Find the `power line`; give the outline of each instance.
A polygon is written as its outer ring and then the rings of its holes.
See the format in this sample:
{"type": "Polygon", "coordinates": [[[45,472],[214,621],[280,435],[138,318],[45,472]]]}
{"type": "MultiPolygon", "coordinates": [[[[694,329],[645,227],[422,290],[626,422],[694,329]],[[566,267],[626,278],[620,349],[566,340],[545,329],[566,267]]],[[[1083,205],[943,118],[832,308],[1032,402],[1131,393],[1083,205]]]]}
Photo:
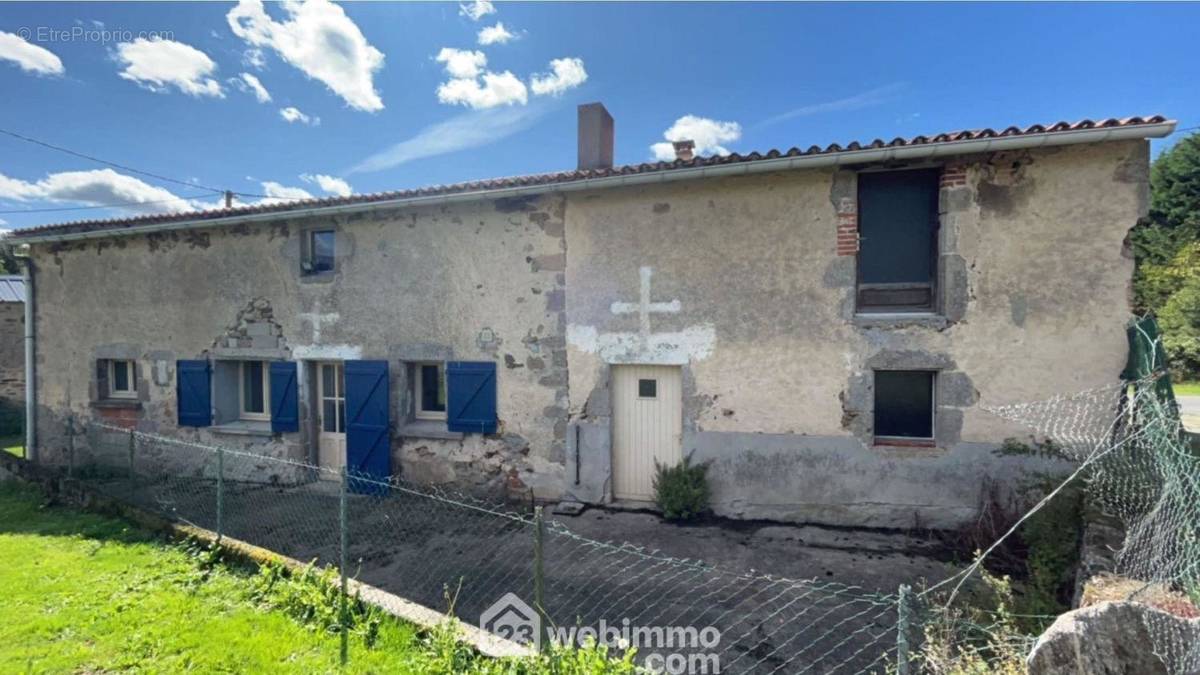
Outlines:
{"type": "Polygon", "coordinates": [[[129,172],[184,186],[206,190],[218,193],[224,193],[224,190],[188,181],[181,180],[142,170],[118,163],[113,162],[36,139],[8,130],[0,128],[0,132],[11,137],[97,163],[103,164],[129,172]]]}
{"type": "Polygon", "coordinates": [[[188,197],[179,197],[167,199],[137,202],[130,202],[110,204],[73,207],[62,207],[6,210],[0,210],[0,214],[21,214],[54,212],[75,211],[129,207],[184,201],[188,201],[207,197],[211,195],[205,194],[188,197]]]}

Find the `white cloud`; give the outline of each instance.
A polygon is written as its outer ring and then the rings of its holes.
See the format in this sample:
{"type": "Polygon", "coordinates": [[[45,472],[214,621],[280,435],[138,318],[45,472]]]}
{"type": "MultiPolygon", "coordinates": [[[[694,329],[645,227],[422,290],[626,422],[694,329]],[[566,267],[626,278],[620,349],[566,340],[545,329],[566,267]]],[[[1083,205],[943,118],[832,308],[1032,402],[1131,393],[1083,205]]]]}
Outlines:
{"type": "Polygon", "coordinates": [[[736,122],[725,122],[689,115],[685,115],[677,120],[663,135],[668,142],[655,143],[651,147],[652,154],[660,161],[670,161],[676,159],[672,141],[692,140],[696,143],[695,151],[696,155],[727,155],[731,152],[723,145],[740,139],[742,132],[741,126],[736,122]]]}
{"type": "Polygon", "coordinates": [[[242,91],[252,93],[260,103],[267,103],[271,101],[272,97],[255,75],[249,73],[243,72],[236,78],[229,80],[242,91]]]}
{"type": "Polygon", "coordinates": [[[437,93],[440,102],[453,105],[462,105],[476,109],[486,109],[502,105],[525,104],[528,100],[528,92],[524,83],[509,71],[498,73],[484,70],[487,64],[487,59],[483,52],[443,48],[434,59],[444,64],[447,73],[452,78],[438,86],[437,93]]]}
{"type": "Polygon", "coordinates": [[[531,89],[535,95],[560,95],[569,89],[579,86],[588,79],[588,75],[580,58],[561,58],[550,61],[551,73],[535,74],[531,79],[531,89]]]}
{"type": "Polygon", "coordinates": [[[264,53],[261,49],[255,48],[244,50],[242,57],[242,62],[247,66],[262,71],[266,66],[266,58],[264,53]]]}
{"type": "Polygon", "coordinates": [[[299,123],[310,126],[318,126],[320,123],[320,117],[309,116],[298,109],[290,106],[279,109],[280,117],[289,123],[299,123]]]}
{"type": "Polygon", "coordinates": [[[506,29],[502,22],[498,22],[493,26],[485,27],[478,31],[477,38],[479,44],[485,46],[495,44],[504,44],[518,37],[506,29]]]}
{"type": "Polygon", "coordinates": [[[16,63],[22,70],[42,75],[61,75],[65,71],[62,61],[52,52],[44,48],[30,43],[18,35],[0,31],[0,60],[7,60],[16,63]]]}
{"type": "Polygon", "coordinates": [[[476,78],[487,64],[487,58],[485,54],[479,51],[463,50],[447,47],[441,49],[434,60],[445,65],[446,72],[454,78],[476,78]]]}
{"type": "Polygon", "coordinates": [[[273,181],[265,181],[260,184],[266,197],[258,202],[260,204],[273,204],[313,198],[312,194],[301,188],[286,186],[273,181]]]}
{"type": "Polygon", "coordinates": [[[220,85],[212,76],[217,65],[203,52],[189,45],[171,40],[138,38],[131,42],[117,44],[115,59],[125,67],[119,74],[123,79],[130,80],[151,91],[162,92],[173,86],[191,96],[204,96],[225,97],[220,85]]]}
{"type": "Polygon", "coordinates": [[[478,21],[485,16],[495,13],[496,10],[492,2],[488,0],[473,0],[473,2],[466,4],[460,4],[459,14],[467,17],[474,21],[478,21]]]}
{"type": "Polygon", "coordinates": [[[529,98],[525,84],[508,70],[498,74],[490,71],[483,74],[482,83],[476,78],[467,79],[461,78],[452,79],[439,86],[437,92],[439,101],[446,104],[463,105],[476,109],[486,109],[502,105],[525,104],[529,98]]]}
{"type": "Polygon", "coordinates": [[[119,173],[111,169],[71,171],[50,174],[35,183],[13,178],[0,174],[0,198],[20,201],[37,200],[74,202],[94,206],[107,206],[120,205],[125,210],[142,213],[149,213],[169,211],[190,211],[195,209],[190,201],[178,197],[169,191],[146,183],[136,178],[119,173]]]}
{"type": "Polygon", "coordinates": [[[286,0],[281,5],[288,15],[288,20],[275,21],[266,12],[261,0],[242,0],[225,16],[233,33],[254,47],[270,47],[286,61],[312,78],[322,82],[354,108],[366,111],[378,111],[385,107],[374,85],[373,76],[383,65],[384,54],[370,44],[355,23],[348,17],[340,6],[326,0],[311,0],[302,3],[297,0],[286,0]]]}
{"type": "Polygon", "coordinates": [[[467,112],[425,128],[414,136],[369,157],[350,169],[348,173],[370,172],[388,169],[416,160],[487,145],[529,128],[544,114],[544,107],[536,104],[532,106],[503,108],[498,110],[467,112]]]}
{"type": "Polygon", "coordinates": [[[326,193],[341,197],[349,196],[353,193],[353,189],[347,181],[341,178],[322,174],[303,174],[299,177],[306,182],[316,184],[326,193]]]}

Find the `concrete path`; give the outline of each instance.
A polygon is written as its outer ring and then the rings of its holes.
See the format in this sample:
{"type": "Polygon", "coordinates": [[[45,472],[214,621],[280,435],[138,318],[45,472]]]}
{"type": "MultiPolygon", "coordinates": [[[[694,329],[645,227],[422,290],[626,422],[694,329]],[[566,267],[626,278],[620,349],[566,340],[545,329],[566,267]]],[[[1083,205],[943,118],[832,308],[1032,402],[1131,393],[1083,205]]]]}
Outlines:
{"type": "MultiPolygon", "coordinates": [[[[632,626],[718,628],[721,673],[847,673],[882,670],[887,659],[894,658],[898,621],[897,585],[939,581],[954,572],[937,544],[902,534],[755,523],[712,523],[684,526],[666,523],[653,514],[590,509],[580,516],[548,518],[544,540],[545,607],[553,626],[619,626],[626,618],[632,626]]],[[[507,592],[530,602],[534,598],[534,531],[527,518],[514,518],[486,507],[397,487],[387,499],[355,494],[348,499],[348,559],[355,578],[435,610],[448,608],[470,624],[507,592]]],[[[317,483],[293,487],[226,482],[221,508],[224,532],[241,540],[319,565],[338,561],[338,497],[336,484],[317,483]]],[[[161,478],[131,486],[126,479],[106,484],[107,492],[210,530],[216,528],[217,502],[212,480],[161,478]]],[[[919,626],[912,626],[910,640],[919,639],[919,626]]]]}
{"type": "Polygon", "coordinates": [[[1178,396],[1177,400],[1180,406],[1184,425],[1187,430],[1200,433],[1200,396],[1178,396]]]}

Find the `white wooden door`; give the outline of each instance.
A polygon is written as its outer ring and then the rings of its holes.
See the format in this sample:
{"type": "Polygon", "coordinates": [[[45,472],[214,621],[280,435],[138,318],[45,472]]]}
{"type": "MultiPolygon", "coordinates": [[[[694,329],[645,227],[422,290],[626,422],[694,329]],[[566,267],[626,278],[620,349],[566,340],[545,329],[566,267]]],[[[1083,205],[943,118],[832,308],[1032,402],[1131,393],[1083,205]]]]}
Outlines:
{"type": "Polygon", "coordinates": [[[679,367],[663,366],[618,365],[612,367],[613,431],[613,496],[620,500],[652,501],[655,464],[675,465],[681,461],[682,406],[681,399],[681,371],[679,367]]]}
{"type": "MultiPolygon", "coordinates": [[[[339,472],[346,462],[345,405],[344,382],[344,368],[342,363],[329,362],[317,364],[317,412],[319,428],[318,439],[318,452],[319,466],[339,472]]],[[[334,478],[333,474],[322,472],[323,477],[334,478]]]]}

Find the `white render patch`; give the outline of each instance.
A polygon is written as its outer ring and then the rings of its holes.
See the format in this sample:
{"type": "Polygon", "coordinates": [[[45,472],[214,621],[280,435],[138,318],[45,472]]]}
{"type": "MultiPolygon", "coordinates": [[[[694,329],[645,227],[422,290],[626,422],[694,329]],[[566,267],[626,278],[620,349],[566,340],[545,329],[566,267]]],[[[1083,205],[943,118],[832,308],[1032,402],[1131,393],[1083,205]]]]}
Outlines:
{"type": "Polygon", "coordinates": [[[315,300],[313,306],[313,311],[308,313],[302,313],[297,315],[299,319],[309,322],[312,328],[312,336],[311,341],[315,344],[321,343],[321,333],[322,325],[327,323],[332,324],[336,323],[341,316],[337,313],[328,313],[322,314],[320,311],[320,300],[315,300]]]}
{"type": "Polygon", "coordinates": [[[639,318],[639,329],[637,333],[599,333],[596,327],[572,324],[568,326],[567,337],[569,344],[582,351],[599,355],[604,362],[613,364],[682,365],[707,358],[711,353],[716,340],[715,329],[711,324],[692,326],[678,332],[652,333],[650,318],[653,313],[679,313],[683,307],[677,298],[668,302],[653,302],[651,298],[652,267],[644,266],[639,269],[640,289],[639,302],[613,302],[609,310],[616,315],[637,313],[639,318]]]}
{"type": "Polygon", "coordinates": [[[651,334],[647,336],[635,333],[599,333],[596,327],[570,324],[567,330],[567,338],[570,345],[584,352],[596,354],[605,362],[610,364],[685,365],[693,361],[700,361],[711,355],[716,341],[715,329],[711,324],[687,327],[683,331],[651,334]]]}
{"type": "Polygon", "coordinates": [[[651,302],[651,283],[653,272],[652,267],[644,266],[639,268],[640,280],[639,303],[613,302],[609,310],[614,314],[638,313],[639,317],[639,330],[642,335],[650,335],[650,313],[678,313],[681,309],[681,302],[677,299],[667,302],[651,302]]]}
{"type": "Polygon", "coordinates": [[[292,357],[298,360],[327,360],[331,361],[346,360],[357,360],[362,358],[363,351],[361,346],[343,344],[336,345],[318,345],[296,346],[292,348],[292,357]]]}

